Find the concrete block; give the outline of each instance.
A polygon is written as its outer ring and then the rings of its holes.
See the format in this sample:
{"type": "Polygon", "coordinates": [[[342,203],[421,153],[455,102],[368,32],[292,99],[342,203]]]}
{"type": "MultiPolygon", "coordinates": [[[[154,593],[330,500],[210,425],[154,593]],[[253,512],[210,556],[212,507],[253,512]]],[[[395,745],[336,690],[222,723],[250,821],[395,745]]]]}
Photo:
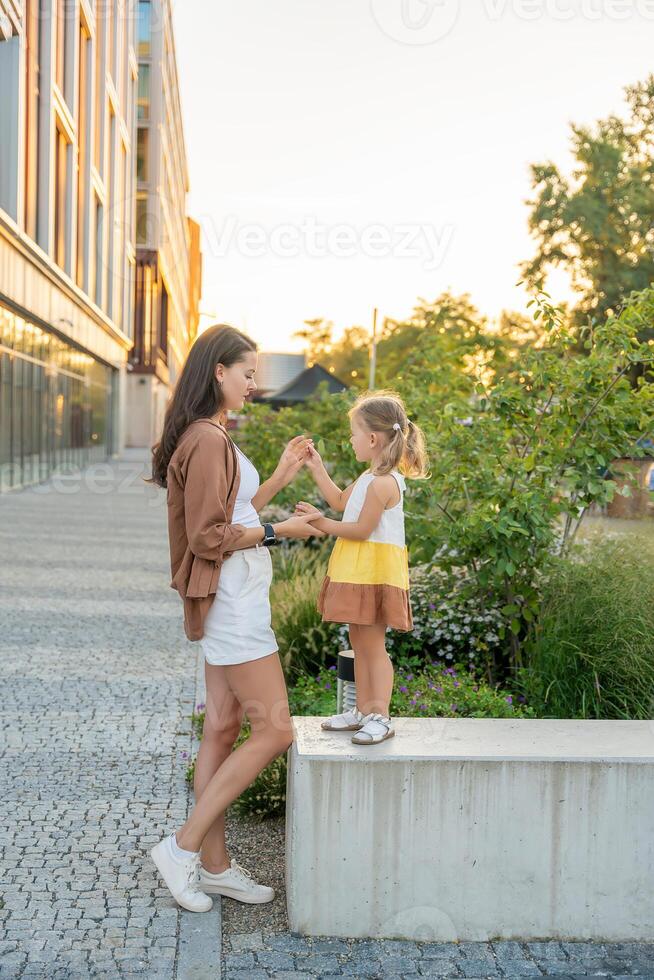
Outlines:
{"type": "Polygon", "coordinates": [[[290,930],[303,935],[400,938],[440,942],[506,940],[652,940],[654,930],[654,722],[517,719],[395,719],[396,737],[374,746],[355,746],[347,733],[325,733],[317,717],[294,717],[295,739],[289,751],[287,798],[286,885],[290,930]]]}

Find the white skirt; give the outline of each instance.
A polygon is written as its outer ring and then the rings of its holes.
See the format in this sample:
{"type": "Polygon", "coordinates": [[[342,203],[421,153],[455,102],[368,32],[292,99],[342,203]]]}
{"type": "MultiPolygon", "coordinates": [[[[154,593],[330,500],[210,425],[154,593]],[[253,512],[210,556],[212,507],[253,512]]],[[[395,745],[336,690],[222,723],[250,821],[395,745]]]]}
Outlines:
{"type": "Polygon", "coordinates": [[[278,650],[276,638],[271,626],[271,612],[269,592],[273,574],[272,560],[268,547],[263,546],[234,551],[223,563],[215,597],[204,622],[204,635],[200,641],[207,663],[214,665],[226,665],[243,663],[272,654],[278,650]]]}

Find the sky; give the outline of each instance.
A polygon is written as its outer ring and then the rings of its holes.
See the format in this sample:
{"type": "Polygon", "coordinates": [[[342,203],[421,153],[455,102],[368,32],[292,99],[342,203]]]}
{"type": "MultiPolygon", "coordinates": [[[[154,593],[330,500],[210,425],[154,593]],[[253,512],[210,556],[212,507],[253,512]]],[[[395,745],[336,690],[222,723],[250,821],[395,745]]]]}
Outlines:
{"type": "MultiPolygon", "coordinates": [[[[654,0],[467,0],[294,0],[173,0],[176,46],[190,178],[189,212],[202,226],[203,267],[202,326],[224,321],[248,332],[265,350],[300,351],[303,343],[292,337],[306,319],[332,319],[336,334],[350,325],[370,326],[375,306],[381,317],[408,317],[419,298],[433,300],[445,289],[469,294],[481,313],[494,319],[502,309],[524,310],[528,298],[518,283],[518,263],[535,252],[527,228],[531,163],[551,160],[570,172],[570,123],[587,124],[624,108],[623,89],[654,71],[654,0]]],[[[565,277],[557,276],[548,283],[555,300],[568,297],[565,277]]]]}

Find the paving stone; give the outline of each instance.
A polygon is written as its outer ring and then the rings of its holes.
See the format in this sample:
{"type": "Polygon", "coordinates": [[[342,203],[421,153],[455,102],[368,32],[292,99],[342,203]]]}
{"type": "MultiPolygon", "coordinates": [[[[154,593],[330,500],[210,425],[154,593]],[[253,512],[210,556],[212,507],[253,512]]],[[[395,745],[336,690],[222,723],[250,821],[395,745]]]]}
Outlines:
{"type": "Polygon", "coordinates": [[[422,945],[422,958],[432,958],[436,957],[453,958],[460,958],[462,955],[460,951],[460,945],[456,943],[451,943],[443,942],[441,943],[427,943],[422,945]]]}
{"type": "MultiPolygon", "coordinates": [[[[341,971],[344,975],[366,977],[378,977],[381,972],[381,960],[374,960],[351,959],[342,965],[341,971]]],[[[298,959],[298,966],[300,961],[298,959]]]]}
{"type": "Polygon", "coordinates": [[[228,937],[228,941],[232,951],[237,952],[251,950],[257,950],[263,948],[264,944],[261,932],[257,931],[252,933],[234,934],[228,937]]]}
{"type": "Polygon", "coordinates": [[[380,960],[383,973],[387,976],[403,976],[409,973],[418,973],[417,960],[406,956],[393,955],[384,957],[380,960]]]}
{"type": "Polygon", "coordinates": [[[179,753],[189,750],[188,718],[196,697],[197,646],[185,639],[179,597],[170,589],[165,494],[149,494],[137,477],[142,464],[115,460],[108,465],[114,476],[111,493],[95,493],[82,478],[75,494],[56,492],[51,484],[2,496],[3,587],[0,593],[4,691],[0,692],[0,862],[3,868],[3,901],[0,919],[0,978],[44,975],[50,980],[160,973],[163,967],[148,960],[150,943],[172,942],[171,958],[164,961],[168,980],[172,980],[179,910],[161,882],[148,854],[151,845],[186,819],[189,796],[179,753]],[[168,917],[156,904],[169,902],[168,917]]]}
{"type": "Polygon", "coordinates": [[[308,972],[314,972],[319,974],[326,973],[338,973],[342,965],[336,956],[330,954],[310,952],[308,955],[300,957],[298,956],[296,960],[296,969],[308,972]]]}
{"type": "Polygon", "coordinates": [[[254,954],[248,952],[247,953],[229,954],[225,955],[225,965],[228,970],[243,970],[253,968],[255,964],[254,954]]]}
{"type": "Polygon", "coordinates": [[[283,952],[307,954],[311,953],[311,941],[304,937],[296,936],[290,933],[280,933],[262,937],[266,948],[275,949],[283,952]]]}
{"type": "Polygon", "coordinates": [[[291,954],[280,951],[274,951],[266,950],[256,952],[255,957],[257,966],[269,970],[274,971],[275,977],[280,970],[295,970],[295,964],[294,959],[291,954]]]}
{"type": "MultiPolygon", "coordinates": [[[[294,970],[283,970],[274,973],[274,980],[307,980],[311,975],[306,972],[294,970]]],[[[332,980],[337,977],[342,980],[342,974],[320,974],[320,980],[332,980]]]]}
{"type": "Polygon", "coordinates": [[[491,977],[498,977],[502,975],[501,971],[493,964],[484,960],[469,960],[461,961],[457,961],[457,966],[465,977],[474,977],[481,975],[491,977]]]}
{"type": "Polygon", "coordinates": [[[517,958],[502,960],[499,965],[505,976],[518,978],[520,977],[541,976],[542,972],[537,963],[529,960],[521,960],[517,958]]]}
{"type": "Polygon", "coordinates": [[[430,959],[424,959],[419,962],[418,967],[420,975],[426,977],[457,977],[462,976],[458,966],[458,961],[441,957],[435,957],[430,959]]]}
{"type": "Polygon", "coordinates": [[[269,975],[266,971],[257,969],[249,971],[236,970],[236,971],[229,970],[225,972],[225,980],[269,980],[269,975]]]}
{"type": "Polygon", "coordinates": [[[535,959],[558,960],[567,960],[567,954],[561,941],[529,941],[524,944],[529,954],[535,959]]]}

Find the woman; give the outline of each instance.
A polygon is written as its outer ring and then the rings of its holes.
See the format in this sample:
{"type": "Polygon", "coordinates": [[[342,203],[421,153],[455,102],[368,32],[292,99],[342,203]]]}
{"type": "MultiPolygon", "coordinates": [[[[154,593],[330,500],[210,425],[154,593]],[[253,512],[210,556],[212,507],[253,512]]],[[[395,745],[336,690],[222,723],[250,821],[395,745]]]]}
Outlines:
{"type": "Polygon", "coordinates": [[[195,766],[194,789],[196,804],[184,825],[152,848],[151,857],[178,904],[192,911],[207,911],[213,906],[209,893],[223,894],[251,904],[272,900],[274,889],[259,884],[226,853],[224,811],[272,760],[287,750],[293,739],[285,681],[270,620],[269,589],[273,573],[268,545],[278,538],[306,539],[321,534],[310,525],[311,514],[263,526],[257,514],[282,488],[290,483],[305,461],[311,440],[299,435],[287,445],[272,476],[260,486],[256,469],[233,443],[224,426],[227,411],[239,411],[256,388],[257,346],[252,340],[230,326],[216,325],[200,335],[190,351],[166,412],[161,441],[153,447],[153,482],[167,489],[172,582],[184,601],[184,631],[190,640],[200,642],[205,657],[206,705],[203,735],[195,766]],[[233,752],[245,712],[251,725],[251,736],[233,752]]]}

